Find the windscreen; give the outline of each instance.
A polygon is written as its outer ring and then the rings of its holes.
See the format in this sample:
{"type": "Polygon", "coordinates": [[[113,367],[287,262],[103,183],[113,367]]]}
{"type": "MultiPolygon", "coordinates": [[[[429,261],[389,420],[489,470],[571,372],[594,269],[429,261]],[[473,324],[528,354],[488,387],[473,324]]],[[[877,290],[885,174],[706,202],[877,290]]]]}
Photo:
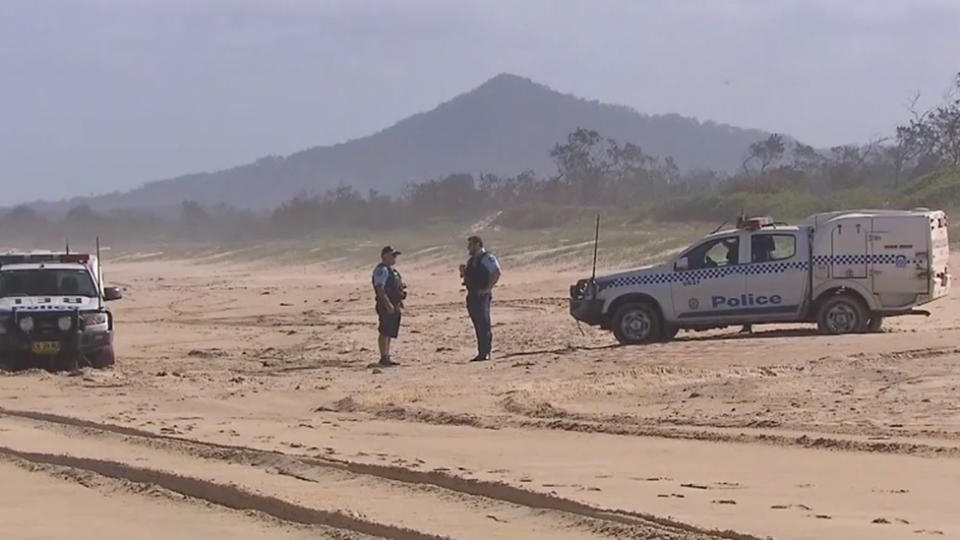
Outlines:
{"type": "Polygon", "coordinates": [[[31,269],[29,270],[10,270],[0,272],[0,297],[25,296],[74,296],[97,297],[97,291],[94,283],[88,271],[77,269],[31,269]]]}

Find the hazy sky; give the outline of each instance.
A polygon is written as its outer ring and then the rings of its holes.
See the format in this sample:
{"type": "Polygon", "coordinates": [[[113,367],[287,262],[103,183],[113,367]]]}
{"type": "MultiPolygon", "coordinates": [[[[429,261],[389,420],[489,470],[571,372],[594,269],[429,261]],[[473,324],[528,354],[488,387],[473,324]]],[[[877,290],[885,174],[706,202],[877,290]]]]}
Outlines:
{"type": "Polygon", "coordinates": [[[129,188],[149,180],[238,165],[267,154],[280,154],[369,134],[415,112],[427,110],[501,72],[515,73],[586,98],[629,105],[646,114],[671,112],[789,134],[818,146],[862,141],[891,132],[918,90],[928,105],[938,102],[960,66],[960,2],[953,0],[776,1],[452,0],[0,0],[0,204],[129,188]]]}

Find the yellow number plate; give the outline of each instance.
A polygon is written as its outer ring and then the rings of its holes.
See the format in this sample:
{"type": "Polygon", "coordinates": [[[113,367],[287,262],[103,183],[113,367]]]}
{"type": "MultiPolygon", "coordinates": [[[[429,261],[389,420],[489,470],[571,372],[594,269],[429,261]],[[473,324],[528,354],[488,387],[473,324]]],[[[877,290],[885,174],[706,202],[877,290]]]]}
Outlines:
{"type": "Polygon", "coordinates": [[[56,354],[60,352],[60,343],[55,341],[53,342],[36,342],[32,343],[32,352],[36,354],[56,354]]]}

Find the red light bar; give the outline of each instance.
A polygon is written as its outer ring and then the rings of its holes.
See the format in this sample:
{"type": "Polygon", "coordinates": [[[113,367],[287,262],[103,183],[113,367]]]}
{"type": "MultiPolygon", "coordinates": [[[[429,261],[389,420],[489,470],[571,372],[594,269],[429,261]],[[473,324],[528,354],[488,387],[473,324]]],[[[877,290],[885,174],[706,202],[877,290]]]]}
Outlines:
{"type": "Polygon", "coordinates": [[[737,222],[737,229],[744,229],[752,231],[758,230],[765,226],[769,226],[773,224],[773,219],[769,217],[755,217],[751,218],[739,218],[737,222]]]}
{"type": "Polygon", "coordinates": [[[62,263],[72,263],[87,264],[91,257],[87,254],[72,254],[70,255],[60,255],[58,260],[62,263]]]}

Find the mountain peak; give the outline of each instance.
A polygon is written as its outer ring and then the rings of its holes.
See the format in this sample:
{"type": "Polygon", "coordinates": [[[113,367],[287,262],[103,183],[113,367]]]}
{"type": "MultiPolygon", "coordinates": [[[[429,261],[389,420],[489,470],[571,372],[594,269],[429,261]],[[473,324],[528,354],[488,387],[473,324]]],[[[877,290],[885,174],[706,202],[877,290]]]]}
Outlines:
{"type": "Polygon", "coordinates": [[[502,72],[493,77],[486,82],[485,85],[520,84],[518,83],[531,84],[536,84],[529,78],[514,74],[505,72],[502,72]]]}
{"type": "Polygon", "coordinates": [[[482,91],[513,92],[532,89],[547,90],[551,89],[528,78],[513,74],[507,73],[500,73],[485,82],[475,89],[474,92],[482,91]]]}

